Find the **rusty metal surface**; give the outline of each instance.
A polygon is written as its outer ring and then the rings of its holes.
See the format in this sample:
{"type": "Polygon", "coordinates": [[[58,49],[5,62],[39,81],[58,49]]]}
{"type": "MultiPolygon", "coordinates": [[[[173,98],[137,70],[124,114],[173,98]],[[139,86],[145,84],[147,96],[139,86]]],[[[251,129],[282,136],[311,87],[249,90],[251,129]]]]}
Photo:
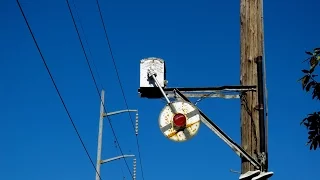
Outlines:
{"type": "Polygon", "coordinates": [[[177,112],[183,114],[187,119],[186,128],[182,131],[177,131],[173,126],[173,118],[175,114],[176,113],[173,113],[171,108],[168,104],[164,107],[160,113],[159,118],[159,123],[160,129],[164,136],[173,141],[180,142],[185,141],[190,139],[196,135],[199,129],[201,120],[200,121],[200,116],[199,112],[196,107],[191,104],[187,102],[180,101],[176,101],[171,103],[174,107],[177,112]]]}

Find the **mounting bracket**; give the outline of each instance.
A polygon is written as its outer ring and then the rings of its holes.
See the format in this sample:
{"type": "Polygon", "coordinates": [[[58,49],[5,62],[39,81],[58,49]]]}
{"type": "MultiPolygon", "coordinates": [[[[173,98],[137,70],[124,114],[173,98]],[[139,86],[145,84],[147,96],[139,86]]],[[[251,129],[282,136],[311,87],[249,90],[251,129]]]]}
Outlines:
{"type": "MultiPolygon", "coordinates": [[[[245,86],[236,85],[232,86],[228,86],[206,87],[197,87],[193,88],[185,87],[177,87],[165,88],[167,87],[162,88],[163,92],[165,92],[166,96],[170,98],[174,97],[175,94],[173,92],[174,89],[179,89],[186,97],[193,98],[220,98],[229,99],[240,98],[240,93],[243,92],[252,91],[256,91],[256,86],[245,86]]],[[[163,97],[163,95],[161,91],[160,91],[158,87],[140,87],[138,90],[140,97],[153,99],[154,98],[159,98],[163,97]]]]}

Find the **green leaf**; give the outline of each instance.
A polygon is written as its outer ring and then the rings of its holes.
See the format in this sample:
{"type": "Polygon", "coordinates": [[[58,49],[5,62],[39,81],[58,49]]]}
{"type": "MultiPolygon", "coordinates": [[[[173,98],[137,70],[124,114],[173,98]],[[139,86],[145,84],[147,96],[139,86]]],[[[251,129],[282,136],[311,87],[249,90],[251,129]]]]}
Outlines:
{"type": "Polygon", "coordinates": [[[303,83],[303,79],[308,75],[306,75],[304,76],[297,81],[302,81],[303,83]]]}
{"type": "Polygon", "coordinates": [[[304,52],[309,55],[313,55],[311,52],[307,51],[304,52]]]}
{"type": "Polygon", "coordinates": [[[311,129],[314,133],[315,135],[316,133],[316,128],[317,128],[315,123],[312,123],[309,128],[310,131],[311,129]]]}
{"type": "Polygon", "coordinates": [[[305,73],[309,73],[309,70],[303,69],[302,72],[305,73]]]}
{"type": "Polygon", "coordinates": [[[313,87],[312,98],[313,99],[318,98],[316,99],[320,100],[320,83],[316,83],[313,87]]]}
{"type": "Polygon", "coordinates": [[[312,74],[314,71],[315,70],[315,66],[311,66],[310,69],[309,73],[312,74]]]}
{"type": "Polygon", "coordinates": [[[318,142],[317,141],[313,141],[313,147],[315,151],[318,145],[318,142]]]}
{"type": "Polygon", "coordinates": [[[313,138],[311,137],[314,136],[315,132],[313,131],[309,131],[308,134],[310,135],[309,138],[313,138]]]}
{"type": "Polygon", "coordinates": [[[314,55],[310,60],[309,63],[310,61],[310,66],[312,67],[317,66],[319,62],[318,61],[314,55]]]}
{"type": "Polygon", "coordinates": [[[304,77],[302,84],[303,88],[304,89],[308,83],[310,79],[310,76],[308,75],[306,77],[305,75],[305,79],[304,77]]]}
{"type": "Polygon", "coordinates": [[[305,89],[306,89],[307,92],[309,92],[310,88],[314,86],[315,84],[315,82],[313,81],[307,84],[305,89]]]}
{"type": "Polygon", "coordinates": [[[306,120],[307,122],[307,118],[304,118],[300,123],[301,126],[306,120]]]}

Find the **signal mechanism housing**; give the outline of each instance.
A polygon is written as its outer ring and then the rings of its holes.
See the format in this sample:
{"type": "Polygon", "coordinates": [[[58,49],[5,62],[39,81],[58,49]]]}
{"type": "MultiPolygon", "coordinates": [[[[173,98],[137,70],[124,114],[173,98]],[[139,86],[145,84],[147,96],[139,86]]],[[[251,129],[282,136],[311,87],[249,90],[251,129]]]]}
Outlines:
{"type": "Polygon", "coordinates": [[[156,73],[156,77],[159,83],[162,88],[165,88],[167,83],[166,78],[166,69],[164,60],[160,58],[150,57],[151,58],[146,58],[141,60],[140,63],[140,87],[141,89],[148,88],[158,88],[156,85],[156,84],[152,78],[149,78],[148,73],[148,71],[152,69],[156,73]]]}

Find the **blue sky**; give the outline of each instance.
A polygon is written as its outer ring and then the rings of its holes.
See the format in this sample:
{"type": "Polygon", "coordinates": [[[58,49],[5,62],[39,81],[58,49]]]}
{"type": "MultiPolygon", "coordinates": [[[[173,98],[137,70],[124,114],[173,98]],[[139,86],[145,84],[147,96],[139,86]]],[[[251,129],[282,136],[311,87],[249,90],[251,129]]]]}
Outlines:
{"type": "MultiPolygon", "coordinates": [[[[196,137],[186,143],[175,143],[168,140],[162,135],[158,127],[158,114],[165,104],[162,100],[152,100],[139,98],[137,91],[139,87],[139,60],[146,57],[160,57],[166,61],[169,86],[214,86],[239,84],[240,56],[239,1],[234,2],[201,0],[195,1],[170,0],[157,1],[101,0],[100,4],[107,27],[113,51],[130,109],[139,109],[140,119],[139,134],[143,167],[145,180],[176,179],[177,177],[188,180],[201,179],[237,179],[239,175],[228,170],[240,170],[240,160],[232,150],[203,125],[196,137]]],[[[1,0],[0,11],[0,83],[0,143],[0,179],[60,180],[69,179],[94,179],[95,173],[80,143],[47,73],[17,5],[15,1],[1,0]]],[[[310,96],[303,92],[300,84],[296,82],[302,74],[300,69],[306,66],[300,62],[306,58],[304,51],[319,46],[319,24],[316,19],[319,3],[315,0],[290,0],[277,1],[265,1],[264,7],[265,25],[265,43],[269,100],[269,167],[274,173],[273,180],[287,179],[298,180],[316,177],[318,168],[316,164],[320,161],[320,151],[311,151],[304,145],[307,139],[306,130],[298,124],[306,114],[319,108],[319,102],[312,101],[310,96]]],[[[50,1],[20,0],[29,22],[73,119],[92,158],[95,162],[96,156],[99,110],[99,100],[65,0],[50,1]]],[[[107,110],[114,111],[126,108],[99,17],[97,7],[94,0],[75,0],[77,9],[71,4],[73,12],[78,11],[89,46],[85,44],[86,50],[91,49],[90,62],[94,61],[100,74],[99,85],[105,86],[107,110]]],[[[236,141],[240,144],[240,119],[239,100],[207,99],[199,103],[199,107],[236,141]]],[[[137,148],[128,114],[121,114],[111,118],[123,152],[137,154],[137,148]]],[[[103,179],[122,179],[123,175],[129,180],[129,175],[123,160],[119,160],[102,166],[101,175],[103,179]]],[[[109,126],[106,122],[103,140],[103,159],[119,155],[109,126]]],[[[140,167],[136,176],[142,180],[140,167]]],[[[132,159],[128,159],[128,163],[132,165],[132,159]]]]}

